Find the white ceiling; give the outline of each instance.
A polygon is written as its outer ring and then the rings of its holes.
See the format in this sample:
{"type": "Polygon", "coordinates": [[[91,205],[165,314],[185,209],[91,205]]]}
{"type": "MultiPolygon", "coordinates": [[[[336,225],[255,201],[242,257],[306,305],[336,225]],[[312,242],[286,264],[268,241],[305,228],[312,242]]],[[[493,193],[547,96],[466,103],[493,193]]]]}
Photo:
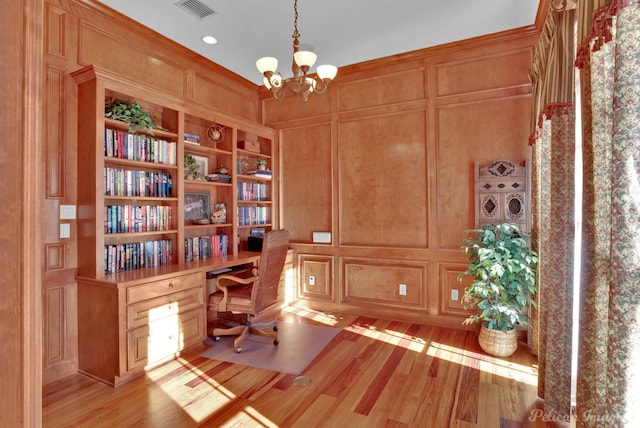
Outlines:
{"type": "MultiPolygon", "coordinates": [[[[298,27],[300,34],[301,50],[312,50],[318,54],[318,64],[332,64],[340,67],[387,56],[534,24],[539,0],[298,0],[298,27]]],[[[293,0],[199,0],[217,13],[201,20],[175,5],[179,0],[98,0],[104,4],[124,14],[254,83],[262,84],[262,77],[255,67],[255,61],[262,56],[274,56],[280,60],[279,70],[285,78],[291,76],[293,18],[293,0]],[[200,38],[209,33],[220,41],[215,45],[205,45],[200,38]]]]}

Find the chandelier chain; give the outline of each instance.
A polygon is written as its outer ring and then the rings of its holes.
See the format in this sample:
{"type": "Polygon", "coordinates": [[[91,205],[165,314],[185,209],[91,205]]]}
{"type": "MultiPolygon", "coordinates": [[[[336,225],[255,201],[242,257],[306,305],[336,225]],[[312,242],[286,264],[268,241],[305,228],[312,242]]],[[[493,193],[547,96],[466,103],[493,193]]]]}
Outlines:
{"type": "Polygon", "coordinates": [[[298,30],[298,13],[297,0],[294,0],[294,31],[292,35],[293,40],[297,40],[300,36],[300,34],[298,30]]]}

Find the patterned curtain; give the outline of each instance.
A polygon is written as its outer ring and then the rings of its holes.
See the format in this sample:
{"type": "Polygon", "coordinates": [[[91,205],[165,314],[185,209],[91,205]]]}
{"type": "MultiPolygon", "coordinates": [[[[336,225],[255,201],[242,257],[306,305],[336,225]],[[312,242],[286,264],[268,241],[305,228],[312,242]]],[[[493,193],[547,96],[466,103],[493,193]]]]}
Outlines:
{"type": "Polygon", "coordinates": [[[538,312],[532,315],[532,351],[538,355],[539,368],[538,381],[538,395],[544,399],[545,412],[556,417],[569,418],[571,409],[571,362],[574,238],[575,130],[574,91],[574,42],[575,10],[560,11],[552,9],[548,14],[530,73],[533,86],[533,112],[536,116],[535,130],[530,141],[533,147],[532,198],[532,234],[540,258],[538,270],[538,312]]]}
{"type": "Polygon", "coordinates": [[[539,254],[538,283],[539,287],[538,304],[539,309],[538,318],[538,395],[543,398],[545,412],[556,417],[568,418],[571,411],[571,363],[574,239],[575,131],[575,110],[573,104],[550,104],[543,113],[542,129],[534,146],[534,164],[537,180],[536,210],[533,215],[536,229],[537,250],[539,254]]]}
{"type": "Polygon", "coordinates": [[[620,427],[637,426],[640,416],[637,403],[640,398],[640,366],[637,362],[640,348],[640,7],[637,0],[617,1],[595,12],[591,33],[582,45],[577,58],[577,64],[589,79],[585,84],[586,120],[591,126],[584,129],[583,248],[583,266],[581,274],[581,319],[577,397],[577,427],[620,427]]]}

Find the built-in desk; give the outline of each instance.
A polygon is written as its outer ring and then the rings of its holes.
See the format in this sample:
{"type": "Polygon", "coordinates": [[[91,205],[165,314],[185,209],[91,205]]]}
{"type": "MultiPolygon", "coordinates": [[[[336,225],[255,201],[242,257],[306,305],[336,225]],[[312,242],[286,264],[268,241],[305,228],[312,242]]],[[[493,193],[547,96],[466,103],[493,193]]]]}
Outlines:
{"type": "Polygon", "coordinates": [[[177,264],[110,274],[95,278],[78,277],[78,327],[79,371],[111,385],[116,386],[142,373],[149,368],[176,357],[183,350],[200,345],[206,337],[207,309],[206,272],[223,268],[257,263],[260,258],[260,252],[242,252],[234,255],[199,260],[177,264]]]}

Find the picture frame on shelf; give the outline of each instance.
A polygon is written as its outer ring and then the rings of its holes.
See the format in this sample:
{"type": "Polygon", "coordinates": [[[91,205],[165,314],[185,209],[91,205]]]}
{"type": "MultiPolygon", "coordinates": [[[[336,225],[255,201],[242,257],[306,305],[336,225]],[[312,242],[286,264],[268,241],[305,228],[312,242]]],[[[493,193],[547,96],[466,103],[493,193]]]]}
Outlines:
{"type": "Polygon", "coordinates": [[[209,173],[208,162],[209,164],[209,159],[206,157],[191,154],[192,158],[193,157],[197,164],[198,165],[201,176],[206,177],[209,173]]]}
{"type": "Polygon", "coordinates": [[[193,222],[197,224],[205,219],[208,223],[211,215],[210,194],[206,193],[185,192],[184,201],[184,212],[185,222],[193,222]]]}

